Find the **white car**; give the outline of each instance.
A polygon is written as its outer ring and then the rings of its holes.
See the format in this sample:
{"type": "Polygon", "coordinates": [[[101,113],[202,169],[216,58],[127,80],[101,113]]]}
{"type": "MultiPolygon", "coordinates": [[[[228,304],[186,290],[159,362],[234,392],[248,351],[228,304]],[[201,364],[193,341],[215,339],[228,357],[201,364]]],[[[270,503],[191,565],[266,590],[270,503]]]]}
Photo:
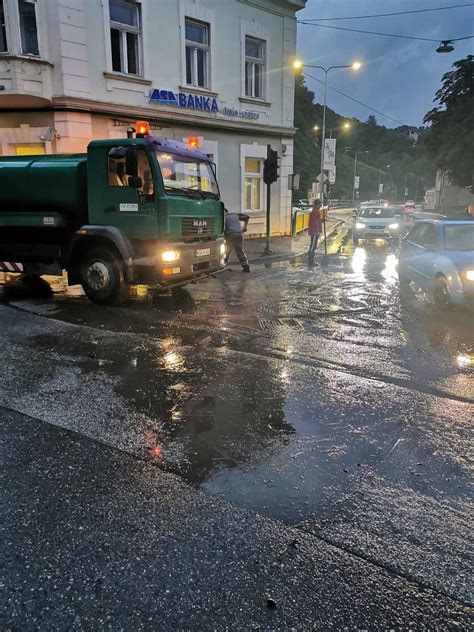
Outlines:
{"type": "Polygon", "coordinates": [[[400,222],[395,215],[394,209],[390,207],[376,206],[361,208],[359,213],[354,220],[353,233],[353,243],[358,246],[359,240],[372,240],[383,239],[388,241],[392,244],[398,244],[399,240],[400,222]]]}

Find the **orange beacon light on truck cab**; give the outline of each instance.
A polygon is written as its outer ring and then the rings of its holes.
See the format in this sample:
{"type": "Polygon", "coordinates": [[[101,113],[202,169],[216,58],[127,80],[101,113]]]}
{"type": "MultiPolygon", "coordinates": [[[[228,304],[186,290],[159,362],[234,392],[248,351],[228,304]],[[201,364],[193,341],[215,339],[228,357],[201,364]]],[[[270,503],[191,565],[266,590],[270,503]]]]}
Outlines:
{"type": "Polygon", "coordinates": [[[136,133],[137,137],[142,137],[146,135],[150,135],[150,124],[146,121],[136,121],[136,133]]]}
{"type": "Polygon", "coordinates": [[[199,149],[200,146],[199,137],[194,136],[190,136],[187,140],[189,149],[199,149]]]}

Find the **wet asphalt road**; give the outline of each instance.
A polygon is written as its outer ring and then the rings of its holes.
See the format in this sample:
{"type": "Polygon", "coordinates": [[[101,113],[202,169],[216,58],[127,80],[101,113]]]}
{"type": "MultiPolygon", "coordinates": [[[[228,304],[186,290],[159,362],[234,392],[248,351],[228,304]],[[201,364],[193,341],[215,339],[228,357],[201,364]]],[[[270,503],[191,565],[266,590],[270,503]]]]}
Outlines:
{"type": "MultiPolygon", "coordinates": [[[[330,267],[309,269],[302,260],[255,267],[251,275],[242,275],[237,268],[171,296],[136,300],[122,310],[92,306],[78,291],[65,292],[59,287],[52,298],[6,296],[0,305],[3,378],[0,406],[68,430],[159,466],[159,470],[173,473],[205,494],[261,516],[370,565],[374,572],[384,572],[463,607],[471,602],[469,540],[470,479],[473,465],[470,438],[473,407],[472,374],[457,366],[456,356],[473,352],[473,313],[461,310],[441,313],[423,296],[399,296],[396,252],[381,244],[353,249],[347,229],[342,229],[332,241],[330,267]]],[[[468,622],[462,615],[451,623],[463,628],[468,622]]],[[[260,625],[283,627],[289,622],[281,620],[278,625],[264,620],[260,625]]]]}

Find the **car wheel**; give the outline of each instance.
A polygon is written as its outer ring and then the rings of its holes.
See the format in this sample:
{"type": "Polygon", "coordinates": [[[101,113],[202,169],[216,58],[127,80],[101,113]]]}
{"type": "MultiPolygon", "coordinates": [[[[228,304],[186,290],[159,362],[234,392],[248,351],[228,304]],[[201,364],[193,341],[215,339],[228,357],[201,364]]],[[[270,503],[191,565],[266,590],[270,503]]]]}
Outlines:
{"type": "Polygon", "coordinates": [[[85,293],[92,302],[103,305],[121,305],[128,299],[128,285],[126,284],[122,260],[112,249],[105,247],[103,248],[93,248],[86,253],[81,263],[81,283],[85,293]]]}
{"type": "Polygon", "coordinates": [[[450,293],[448,284],[447,280],[443,275],[435,279],[434,294],[434,298],[435,304],[441,307],[448,307],[451,303],[450,293]]]}

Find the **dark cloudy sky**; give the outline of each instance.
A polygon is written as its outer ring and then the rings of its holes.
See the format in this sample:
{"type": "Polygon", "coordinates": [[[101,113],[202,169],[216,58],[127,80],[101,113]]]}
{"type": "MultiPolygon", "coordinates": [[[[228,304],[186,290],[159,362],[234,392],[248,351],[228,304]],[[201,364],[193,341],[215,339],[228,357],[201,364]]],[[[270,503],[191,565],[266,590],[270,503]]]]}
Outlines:
{"type": "MultiPolygon", "coordinates": [[[[440,85],[442,75],[450,69],[453,62],[473,52],[474,39],[455,43],[455,52],[448,54],[436,54],[437,43],[407,40],[333,30],[298,24],[298,56],[304,63],[326,66],[345,64],[357,59],[365,63],[364,69],[358,73],[342,70],[333,70],[329,75],[329,84],[362,102],[408,125],[421,125],[424,114],[431,108],[434,94],[440,85]]],[[[449,10],[403,16],[322,22],[327,25],[431,38],[438,40],[474,35],[474,6],[449,10]]],[[[464,4],[470,0],[308,0],[306,8],[297,14],[298,19],[338,17],[392,12],[464,4]]],[[[327,105],[343,115],[365,120],[371,112],[329,89],[327,105]]],[[[316,101],[322,101],[321,85],[308,78],[306,83],[316,94],[316,101]]],[[[376,114],[378,122],[389,127],[398,126],[395,122],[376,114]]],[[[312,69],[305,70],[318,78],[323,78],[323,72],[312,69]]]]}

